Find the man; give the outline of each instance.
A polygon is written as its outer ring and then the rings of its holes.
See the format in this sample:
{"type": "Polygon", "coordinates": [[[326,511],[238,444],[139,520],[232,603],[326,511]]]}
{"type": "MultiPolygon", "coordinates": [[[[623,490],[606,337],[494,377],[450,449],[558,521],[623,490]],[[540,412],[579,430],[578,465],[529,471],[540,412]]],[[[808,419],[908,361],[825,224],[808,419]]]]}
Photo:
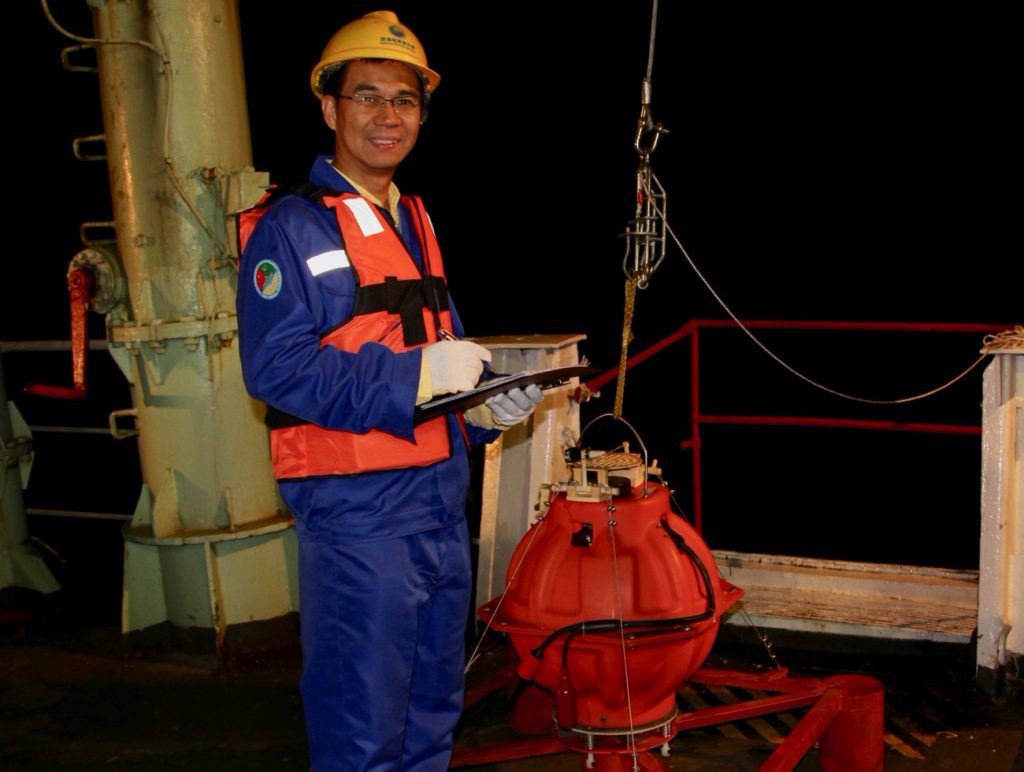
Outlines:
{"type": "Polygon", "coordinates": [[[316,159],[307,190],[281,197],[259,220],[244,249],[239,278],[238,307],[243,374],[251,395],[267,403],[273,461],[282,496],[297,517],[304,672],[301,684],[313,767],[317,770],[445,770],[462,701],[465,626],[469,609],[471,570],[464,510],[469,477],[467,440],[490,440],[502,429],[526,418],[542,395],[535,387],[498,396],[460,416],[448,415],[413,426],[414,407],[436,395],[475,387],[490,352],[460,337],[463,330],[447,294],[440,252],[429,219],[417,198],[401,197],[391,178],[416,141],[429,96],[439,83],[416,37],[390,12],[373,12],[345,26],[330,40],[310,79],[335,140],[335,156],[316,159]]]}

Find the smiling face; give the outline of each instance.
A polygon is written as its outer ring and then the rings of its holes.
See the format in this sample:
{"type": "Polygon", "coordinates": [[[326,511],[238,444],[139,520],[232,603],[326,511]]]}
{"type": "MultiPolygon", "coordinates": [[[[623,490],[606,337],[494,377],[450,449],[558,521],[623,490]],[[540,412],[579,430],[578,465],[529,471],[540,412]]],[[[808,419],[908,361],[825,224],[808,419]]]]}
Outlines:
{"type": "MultiPolygon", "coordinates": [[[[386,199],[387,188],[398,166],[412,149],[418,136],[422,108],[409,112],[397,113],[390,101],[378,109],[368,110],[352,101],[326,94],[321,101],[325,121],[335,134],[334,166],[382,200],[386,199]]],[[[338,93],[345,95],[372,94],[388,99],[405,96],[420,99],[421,95],[419,79],[410,67],[395,61],[353,61],[346,65],[342,87],[338,93]]]]}

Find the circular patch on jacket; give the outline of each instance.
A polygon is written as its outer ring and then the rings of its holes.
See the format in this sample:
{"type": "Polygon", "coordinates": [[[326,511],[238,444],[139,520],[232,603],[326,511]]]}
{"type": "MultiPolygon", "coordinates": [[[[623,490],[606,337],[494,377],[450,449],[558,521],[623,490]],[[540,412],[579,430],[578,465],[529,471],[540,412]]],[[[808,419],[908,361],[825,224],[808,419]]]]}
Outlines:
{"type": "Polygon", "coordinates": [[[255,288],[262,298],[269,300],[275,298],[280,292],[282,284],[282,280],[280,270],[277,264],[271,260],[261,260],[255,268],[253,279],[255,288]]]}

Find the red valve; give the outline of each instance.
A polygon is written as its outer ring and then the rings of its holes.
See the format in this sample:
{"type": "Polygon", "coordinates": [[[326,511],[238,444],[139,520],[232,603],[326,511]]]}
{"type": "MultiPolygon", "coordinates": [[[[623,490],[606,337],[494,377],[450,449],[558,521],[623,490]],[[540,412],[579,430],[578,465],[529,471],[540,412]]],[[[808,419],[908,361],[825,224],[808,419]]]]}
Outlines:
{"type": "Polygon", "coordinates": [[[72,400],[84,400],[86,396],[86,384],[87,314],[89,297],[93,289],[94,279],[90,272],[80,267],[68,272],[68,287],[70,295],[71,341],[73,380],[74,388],[36,384],[28,384],[23,389],[29,395],[72,400]]]}

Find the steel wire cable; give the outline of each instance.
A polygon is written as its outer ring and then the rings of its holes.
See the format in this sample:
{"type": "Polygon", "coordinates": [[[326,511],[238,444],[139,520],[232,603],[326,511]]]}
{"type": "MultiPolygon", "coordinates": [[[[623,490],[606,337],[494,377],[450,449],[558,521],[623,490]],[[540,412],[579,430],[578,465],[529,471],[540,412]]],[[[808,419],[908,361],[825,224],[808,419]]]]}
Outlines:
{"type": "MultiPolygon", "coordinates": [[[[698,278],[719,305],[746,335],[768,356],[791,374],[810,385],[835,396],[855,402],[882,405],[904,404],[929,397],[950,387],[969,374],[988,356],[987,351],[964,370],[946,382],[925,392],[895,399],[875,399],[849,394],[830,387],[815,380],[801,372],[785,361],[757,337],[736,315],[700,270],[662,213],[654,202],[655,209],[666,230],[698,278]]],[[[658,178],[652,174],[656,182],[658,178]]]]}
{"type": "MultiPolygon", "coordinates": [[[[634,770],[638,770],[638,752],[634,728],[628,663],[625,638],[625,628],[621,621],[619,627],[623,666],[626,702],[629,725],[629,738],[634,770]]],[[[615,588],[616,614],[620,620],[624,620],[624,613],[622,604],[621,589],[615,534],[616,521],[612,517],[615,508],[609,504],[609,519],[608,523],[613,564],[615,588]]]]}
{"type": "Polygon", "coordinates": [[[467,661],[464,670],[464,674],[468,673],[480,656],[479,651],[488,632],[491,628],[493,620],[497,618],[500,608],[507,593],[513,585],[520,569],[524,563],[544,522],[544,518],[540,518],[535,526],[521,558],[508,580],[504,589],[499,597],[492,613],[478,639],[473,651],[467,661]]]}
{"type": "Polygon", "coordinates": [[[649,50],[646,74],[646,79],[649,83],[652,79],[654,59],[655,41],[657,24],[658,0],[653,0],[652,7],[652,12],[651,25],[649,39],[649,50]]]}

